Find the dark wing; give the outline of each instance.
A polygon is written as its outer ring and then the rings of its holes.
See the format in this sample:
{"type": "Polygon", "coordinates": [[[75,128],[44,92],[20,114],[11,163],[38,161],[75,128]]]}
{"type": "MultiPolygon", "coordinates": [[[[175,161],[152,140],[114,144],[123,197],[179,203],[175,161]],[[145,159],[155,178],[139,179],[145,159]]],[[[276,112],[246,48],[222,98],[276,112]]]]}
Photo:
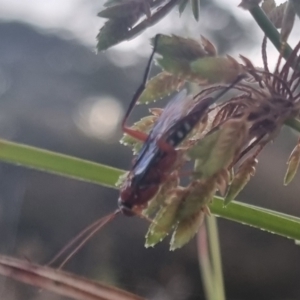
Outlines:
{"type": "Polygon", "coordinates": [[[150,139],[157,140],[166,132],[180,119],[187,113],[187,111],[193,103],[193,96],[187,96],[187,90],[183,90],[172,98],[159,117],[157,121],[154,125],[149,135],[150,139]]]}
{"type": "Polygon", "coordinates": [[[186,90],[182,90],[173,98],[165,108],[162,113],[157,120],[149,134],[149,135],[138,155],[134,165],[132,169],[138,181],[145,175],[148,169],[152,162],[156,160],[161,153],[162,152],[157,145],[156,141],[176,123],[185,113],[193,102],[193,97],[187,97],[187,93],[186,90]]]}

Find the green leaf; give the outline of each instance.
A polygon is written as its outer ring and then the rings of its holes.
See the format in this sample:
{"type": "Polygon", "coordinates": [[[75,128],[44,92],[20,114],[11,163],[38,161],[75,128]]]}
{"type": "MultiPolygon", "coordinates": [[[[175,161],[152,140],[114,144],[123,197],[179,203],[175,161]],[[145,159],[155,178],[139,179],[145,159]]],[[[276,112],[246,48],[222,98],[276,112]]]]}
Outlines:
{"type": "Polygon", "coordinates": [[[98,16],[104,18],[112,19],[117,18],[125,18],[129,17],[134,16],[139,13],[140,5],[138,5],[138,2],[134,1],[128,1],[130,2],[125,2],[117,4],[113,6],[111,6],[98,13],[98,16]]]}
{"type": "Polygon", "coordinates": [[[182,79],[165,72],[162,72],[157,75],[149,80],[147,84],[145,89],[138,100],[139,105],[143,103],[147,104],[156,100],[164,98],[172,93],[181,89],[184,84],[184,82],[182,79]]]}
{"type": "MultiPolygon", "coordinates": [[[[158,22],[164,17],[178,4],[179,0],[171,0],[162,6],[158,9],[151,16],[150,13],[151,13],[150,9],[156,7],[161,2],[159,1],[152,2],[152,6],[150,7],[142,5],[142,12],[147,14],[147,18],[138,23],[140,16],[139,14],[133,14],[123,18],[117,18],[111,19],[103,25],[97,37],[98,42],[97,47],[98,51],[105,50],[123,41],[132,39],[149,27],[154,25],[158,22]]],[[[111,3],[115,3],[112,0],[111,3]]]]}
{"type": "Polygon", "coordinates": [[[226,168],[230,163],[232,161],[237,150],[241,145],[245,136],[246,128],[244,122],[233,121],[231,122],[226,122],[222,127],[201,139],[198,144],[188,151],[188,154],[191,158],[196,159],[195,170],[195,177],[207,178],[212,176],[222,169],[226,168]]]}
{"type": "Polygon", "coordinates": [[[187,2],[188,4],[189,0],[181,0],[181,2],[179,4],[179,14],[181,15],[185,9],[187,5],[187,2]]]}
{"type": "Polygon", "coordinates": [[[131,18],[125,19],[126,18],[122,19],[116,20],[111,20],[107,21],[101,29],[98,35],[97,36],[97,49],[99,52],[107,49],[112,46],[117,44],[126,39],[130,31],[129,26],[132,25],[132,20],[131,18]]]}
{"type": "Polygon", "coordinates": [[[245,161],[239,168],[238,172],[235,175],[229,187],[229,189],[225,198],[224,203],[226,205],[228,205],[243,189],[249,181],[252,175],[253,176],[255,172],[255,167],[257,163],[256,159],[252,157],[251,157],[245,161]]]}
{"type": "Polygon", "coordinates": [[[170,246],[170,250],[172,251],[176,249],[180,248],[191,240],[195,235],[199,229],[200,225],[203,223],[204,217],[205,216],[204,212],[200,210],[190,217],[180,221],[174,230],[174,232],[171,239],[170,246]]]}
{"type": "Polygon", "coordinates": [[[150,226],[148,231],[146,235],[146,240],[145,247],[154,247],[157,243],[162,241],[169,233],[172,228],[176,222],[176,217],[179,205],[180,205],[180,198],[176,195],[174,195],[167,200],[167,205],[161,208],[150,226]]]}
{"type": "Polygon", "coordinates": [[[203,209],[212,199],[216,191],[216,178],[208,178],[210,179],[200,181],[198,180],[193,181],[186,189],[185,195],[183,197],[182,203],[178,212],[178,220],[180,221],[194,215],[194,213],[198,211],[203,209]]]}
{"type": "Polygon", "coordinates": [[[192,11],[195,19],[197,21],[199,21],[200,7],[200,0],[191,0],[192,11]]]}
{"type": "Polygon", "coordinates": [[[196,75],[203,80],[205,80],[210,84],[220,83],[222,82],[226,83],[230,83],[234,81],[238,75],[240,75],[243,71],[241,66],[238,62],[231,58],[221,57],[204,57],[195,61],[190,64],[191,71],[196,75]]]}
{"type": "MultiPolygon", "coordinates": [[[[161,34],[157,44],[157,53],[161,54],[163,57],[167,57],[176,60],[180,60],[193,61],[208,54],[206,52],[200,44],[200,43],[193,39],[189,38],[185,38],[178,36],[174,35],[170,36],[164,35],[161,34]]],[[[152,44],[154,43],[154,39],[152,39],[152,44]]]]}
{"type": "Polygon", "coordinates": [[[192,81],[192,78],[196,76],[191,71],[190,65],[188,61],[183,59],[176,59],[169,57],[162,57],[164,58],[159,58],[157,59],[157,63],[159,64],[162,69],[176,77],[186,81],[188,80],[192,81]]]}
{"type": "Polygon", "coordinates": [[[209,212],[207,205],[212,199],[215,193],[216,189],[216,178],[209,178],[208,180],[202,181],[194,181],[185,189],[183,194],[181,198],[181,204],[178,210],[176,219],[178,222],[171,239],[171,245],[170,250],[174,250],[181,247],[188,242],[195,235],[204,219],[205,212],[209,212]]]}
{"type": "Polygon", "coordinates": [[[300,157],[300,139],[297,144],[293,150],[287,162],[288,166],[284,179],[284,185],[287,185],[292,181],[296,174],[299,167],[300,157]]]}

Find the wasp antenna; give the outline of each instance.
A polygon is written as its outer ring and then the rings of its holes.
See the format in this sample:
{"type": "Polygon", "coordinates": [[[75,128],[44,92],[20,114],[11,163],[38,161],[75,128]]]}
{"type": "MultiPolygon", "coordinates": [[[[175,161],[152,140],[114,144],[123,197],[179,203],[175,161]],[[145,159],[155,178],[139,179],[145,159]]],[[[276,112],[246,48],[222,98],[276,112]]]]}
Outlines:
{"type": "Polygon", "coordinates": [[[214,102],[215,102],[225,94],[237,84],[242,80],[246,78],[246,74],[242,73],[243,74],[238,75],[234,81],[229,85],[219,92],[214,98],[214,102]]]}
{"type": "Polygon", "coordinates": [[[80,242],[78,246],[68,255],[66,259],[65,258],[61,264],[60,264],[58,269],[61,269],[73,256],[75,254],[85,245],[87,241],[91,239],[102,227],[114,219],[117,214],[121,212],[120,211],[119,209],[114,212],[108,215],[97,220],[88,226],[84,229],[74,238],[55,255],[47,264],[47,266],[51,265],[58,261],[64,254],[65,253],[76,244],[80,242]],[[81,242],[79,240],[83,239],[81,242]]]}
{"type": "Polygon", "coordinates": [[[154,55],[155,55],[158,44],[158,41],[161,35],[159,34],[157,34],[154,39],[153,46],[153,50],[148,61],[141,85],[139,87],[136,91],[130,103],[127,111],[123,119],[122,124],[123,129],[125,126],[126,121],[128,118],[134,106],[138,100],[143,91],[145,90],[148,79],[151,69],[151,67],[154,55]]]}

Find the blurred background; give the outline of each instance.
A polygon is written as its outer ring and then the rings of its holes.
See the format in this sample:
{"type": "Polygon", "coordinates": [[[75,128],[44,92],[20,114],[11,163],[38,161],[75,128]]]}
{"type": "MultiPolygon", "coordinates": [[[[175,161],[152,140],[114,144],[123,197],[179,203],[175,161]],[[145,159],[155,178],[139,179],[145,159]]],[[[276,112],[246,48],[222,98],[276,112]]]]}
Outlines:
{"type": "MultiPolygon", "coordinates": [[[[192,19],[190,10],[185,11],[180,19],[176,8],[169,16],[134,40],[123,43],[103,53],[96,54],[96,35],[105,20],[96,16],[103,7],[104,0],[21,0],[0,0],[0,137],[124,169],[130,168],[132,155],[130,150],[119,144],[121,136],[120,122],[132,96],[141,82],[146,62],[151,50],[149,39],[157,33],[176,34],[198,38],[203,35],[213,41],[221,54],[229,53],[235,57],[240,53],[250,58],[257,65],[261,65],[260,50],[262,34],[248,13],[238,8],[239,1],[203,0],[199,24],[192,19]]],[[[117,206],[118,191],[24,168],[0,163],[0,252],[43,264],[56,254],[66,243],[88,224],[114,210],[117,206]]],[[[199,270],[195,240],[179,250],[170,253],[167,240],[153,249],[144,249],[144,236],[149,225],[145,220],[120,216],[109,224],[70,261],[66,269],[77,274],[108,283],[154,300],[189,300],[204,299],[204,295],[199,270]]],[[[219,218],[220,236],[227,300],[247,299],[300,299],[300,249],[293,241],[219,218]]],[[[268,146],[260,157],[257,174],[239,197],[240,201],[300,216],[300,189],[299,174],[288,187],[282,187],[287,159],[297,140],[297,135],[286,127],[273,144],[268,146]]],[[[0,297],[5,300],[34,299],[67,299],[1,277],[0,297]]],[[[130,122],[134,122],[147,113],[147,107],[136,107],[130,122]]],[[[270,63],[276,63],[277,52],[270,45],[269,50],[270,63]]],[[[299,40],[299,22],[291,38],[292,46],[299,40]]]]}

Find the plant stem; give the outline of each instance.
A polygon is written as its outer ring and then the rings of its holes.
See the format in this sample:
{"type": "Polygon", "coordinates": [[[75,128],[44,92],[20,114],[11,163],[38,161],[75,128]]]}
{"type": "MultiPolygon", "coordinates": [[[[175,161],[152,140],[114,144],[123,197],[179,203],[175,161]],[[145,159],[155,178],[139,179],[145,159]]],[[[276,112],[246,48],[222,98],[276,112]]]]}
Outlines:
{"type": "Polygon", "coordinates": [[[210,263],[209,251],[209,247],[207,241],[207,231],[205,223],[200,227],[197,237],[198,260],[201,274],[205,297],[206,300],[216,300],[215,288],[214,279],[211,262],[210,263]]]}
{"type": "Polygon", "coordinates": [[[217,218],[213,215],[211,215],[211,216],[207,218],[207,226],[209,239],[212,267],[214,279],[215,299],[218,300],[225,300],[225,290],[224,285],[222,265],[219,238],[217,222],[217,218]]]}
{"type": "Polygon", "coordinates": [[[300,120],[296,119],[289,119],[285,121],[285,125],[291,128],[300,133],[300,120]]]}
{"type": "Polygon", "coordinates": [[[11,163],[18,165],[22,165],[31,168],[72,178],[76,178],[76,179],[103,185],[109,187],[114,187],[118,177],[123,173],[123,171],[110,167],[93,162],[62,154],[42,149],[0,139],[0,160],[4,162],[11,163]]]}
{"type": "Polygon", "coordinates": [[[289,218],[279,214],[273,213],[269,213],[265,210],[255,206],[237,202],[233,200],[228,206],[224,207],[224,202],[222,198],[218,197],[214,197],[213,202],[209,205],[211,212],[218,216],[244,224],[248,225],[271,232],[291,239],[300,240],[300,222],[296,220],[298,219],[293,217],[289,218]]]}
{"type": "MultiPolygon", "coordinates": [[[[281,53],[283,49],[282,50],[282,45],[279,32],[278,31],[269,19],[261,8],[257,5],[250,9],[249,11],[266,36],[267,36],[279,52],[281,53]]],[[[284,47],[283,57],[286,59],[291,55],[292,49],[287,43],[286,44],[285,42],[284,47]]]]}
{"type": "MultiPolygon", "coordinates": [[[[37,148],[0,139],[0,161],[21,165],[50,173],[53,173],[68,177],[109,187],[116,188],[115,184],[119,177],[124,171],[89,161],[37,148]]],[[[253,206],[233,201],[226,207],[224,207],[224,202],[220,197],[215,197],[213,202],[210,206],[211,212],[224,218],[265,230],[293,239],[300,240],[300,219],[295,217],[289,216],[275,212],[273,212],[253,206]]]]}

